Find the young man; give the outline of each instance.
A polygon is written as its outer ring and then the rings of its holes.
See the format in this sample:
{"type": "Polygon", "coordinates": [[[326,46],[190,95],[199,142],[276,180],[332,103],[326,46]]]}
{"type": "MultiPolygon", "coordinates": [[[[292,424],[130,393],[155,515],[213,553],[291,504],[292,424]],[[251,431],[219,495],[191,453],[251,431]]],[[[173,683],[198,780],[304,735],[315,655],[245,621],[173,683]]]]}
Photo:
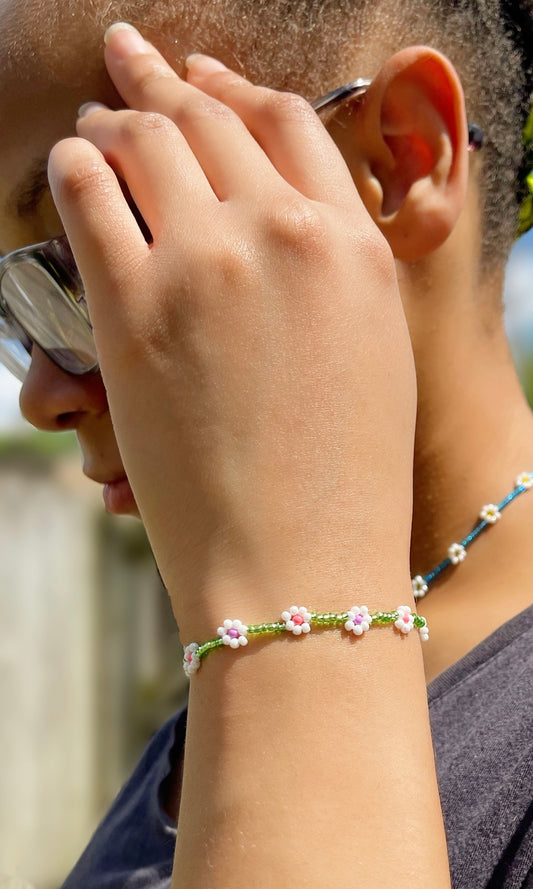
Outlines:
{"type": "MultiPolygon", "coordinates": [[[[474,888],[531,886],[531,637],[533,420],[515,375],[503,333],[500,303],[503,269],[515,226],[521,132],[532,87],[532,5],[482,4],[404,4],[246,3],[132,5],[9,1],[2,9],[1,247],[5,252],[67,233],[86,292],[100,371],[77,321],[50,318],[58,294],[25,272],[4,274],[2,289],[13,331],[32,352],[20,402],[27,419],[42,429],[77,429],[86,474],[103,484],[107,509],[142,514],[186,646],[227,635],[229,651],[212,651],[192,677],[185,756],[183,719],[173,721],[157,736],[66,886],[168,886],[229,887],[450,887],[474,888]],[[411,575],[416,577],[432,639],[423,652],[443,812],[435,780],[423,667],[416,633],[386,628],[387,620],[413,630],[411,575]],[[373,80],[341,103],[326,102],[328,131],[304,100],[251,85],[251,81],[315,96],[360,77],[373,80]],[[119,18],[133,19],[169,61],[129,25],[107,31],[104,70],[100,45],[104,26],[119,18]],[[485,533],[465,540],[484,504],[485,533]],[[295,604],[284,633],[265,631],[295,604]],[[433,583],[432,572],[452,546],[452,561],[433,583]],[[478,130],[468,131],[466,116],[486,132],[477,154],[478,130]],[[502,522],[495,506],[514,490],[502,522]]],[[[65,280],[64,246],[51,246],[53,268],[65,280]]],[[[189,647],[188,671],[201,663],[189,647]]]]}

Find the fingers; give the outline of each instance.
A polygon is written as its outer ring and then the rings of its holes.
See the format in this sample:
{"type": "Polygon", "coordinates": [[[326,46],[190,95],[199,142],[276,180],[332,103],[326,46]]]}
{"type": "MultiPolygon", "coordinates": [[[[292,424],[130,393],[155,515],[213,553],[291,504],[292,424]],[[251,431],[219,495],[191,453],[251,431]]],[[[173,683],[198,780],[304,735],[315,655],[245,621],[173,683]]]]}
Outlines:
{"type": "Polygon", "coordinates": [[[128,280],[138,280],[150,250],[126,201],[117,178],[97,148],[84,140],[74,138],[58,143],[51,152],[48,173],[53,198],[62,220],[88,295],[89,308],[97,344],[101,335],[112,343],[120,341],[120,319],[123,313],[109,311],[109,299],[118,302],[128,280]]]}
{"type": "Polygon", "coordinates": [[[126,183],[136,205],[151,232],[154,242],[158,242],[162,232],[173,236],[191,213],[196,216],[206,210],[209,204],[217,201],[211,185],[184,137],[172,122],[162,114],[97,109],[78,120],[78,134],[89,140],[100,150],[113,169],[126,183]]]}
{"type": "Polygon", "coordinates": [[[107,30],[104,36],[106,65],[116,87],[127,105],[138,110],[157,110],[170,116],[172,97],[176,97],[178,89],[182,95],[192,91],[185,81],[181,80],[173,69],[148,41],[133,27],[125,23],[116,23],[107,30]]]}
{"type": "MultiPolygon", "coordinates": [[[[259,183],[273,188],[278,181],[271,163],[239,117],[226,106],[180,78],[153,47],[143,39],[137,31],[123,27],[106,35],[106,63],[116,86],[129,108],[147,112],[157,112],[169,118],[177,125],[197,159],[218,198],[223,200],[252,188],[255,195],[259,183]]],[[[82,126],[78,132],[92,138],[82,126]]]]}
{"type": "Polygon", "coordinates": [[[275,170],[287,182],[308,198],[326,202],[346,201],[346,192],[353,201],[354,186],[340,154],[310,105],[300,97],[254,86],[213,59],[200,55],[189,58],[188,83],[181,80],[152,45],[146,42],[136,30],[113,25],[106,37],[106,63],[114,83],[128,105],[135,109],[157,111],[170,117],[182,131],[218,194],[224,181],[224,174],[233,191],[246,180],[256,188],[258,183],[273,184],[271,171],[275,170]]]}
{"type": "Polygon", "coordinates": [[[187,61],[189,82],[234,110],[263,149],[282,177],[305,196],[326,203],[342,203],[348,194],[353,201],[354,186],[351,177],[337,148],[309,103],[297,94],[279,92],[262,87],[252,87],[250,83],[232,71],[222,68],[216,60],[202,55],[193,55],[187,61]]]}

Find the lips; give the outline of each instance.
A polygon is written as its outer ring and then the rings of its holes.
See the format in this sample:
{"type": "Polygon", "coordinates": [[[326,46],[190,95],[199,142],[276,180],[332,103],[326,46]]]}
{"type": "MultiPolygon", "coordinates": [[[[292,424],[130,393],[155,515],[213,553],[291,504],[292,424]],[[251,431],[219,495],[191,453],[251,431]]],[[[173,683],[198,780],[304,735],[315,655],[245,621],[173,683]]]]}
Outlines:
{"type": "Polygon", "coordinates": [[[86,477],[98,484],[103,485],[103,499],[106,512],[117,515],[131,515],[139,517],[139,512],[130,484],[122,466],[106,467],[102,465],[98,466],[97,461],[84,454],[83,472],[86,477]]]}
{"type": "Polygon", "coordinates": [[[124,477],[117,480],[106,482],[103,489],[103,498],[106,511],[115,515],[139,515],[138,509],[128,478],[124,477]]]}

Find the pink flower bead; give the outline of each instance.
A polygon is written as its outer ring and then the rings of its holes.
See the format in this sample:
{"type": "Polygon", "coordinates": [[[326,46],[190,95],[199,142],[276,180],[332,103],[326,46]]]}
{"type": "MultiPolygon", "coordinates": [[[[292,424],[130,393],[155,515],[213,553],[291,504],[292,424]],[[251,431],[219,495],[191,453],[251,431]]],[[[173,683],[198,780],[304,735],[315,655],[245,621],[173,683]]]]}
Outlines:
{"type": "Polygon", "coordinates": [[[310,632],[311,628],[310,624],[312,619],[312,615],[305,607],[291,606],[290,610],[282,612],[281,620],[285,622],[285,627],[287,631],[297,635],[306,634],[310,632]]]}
{"type": "Polygon", "coordinates": [[[414,626],[414,617],[410,607],[405,605],[406,606],[399,606],[397,610],[398,614],[398,619],[394,622],[394,626],[404,634],[410,633],[414,626]]]}
{"type": "Polygon", "coordinates": [[[200,646],[196,643],[191,643],[184,649],[183,662],[183,668],[185,673],[189,678],[197,672],[201,666],[201,662],[197,655],[197,651],[200,646]]]}
{"type": "Polygon", "coordinates": [[[369,613],[367,606],[354,606],[347,612],[348,618],[344,625],[344,628],[355,635],[360,636],[369,629],[372,622],[372,617],[369,613]]]}
{"type": "Polygon", "coordinates": [[[224,644],[229,646],[234,649],[247,645],[248,641],[247,635],[249,628],[237,619],[232,620],[226,619],[222,626],[218,627],[217,634],[221,637],[224,644]]]}

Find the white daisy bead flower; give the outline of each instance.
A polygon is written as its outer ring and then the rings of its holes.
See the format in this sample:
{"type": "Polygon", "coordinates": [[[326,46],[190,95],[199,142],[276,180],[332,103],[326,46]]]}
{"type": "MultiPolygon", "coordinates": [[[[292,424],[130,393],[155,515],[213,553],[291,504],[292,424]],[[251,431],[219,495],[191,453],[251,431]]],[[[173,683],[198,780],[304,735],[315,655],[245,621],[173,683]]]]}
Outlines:
{"type": "Polygon", "coordinates": [[[448,556],[453,565],[457,565],[462,562],[463,562],[467,555],[466,548],[462,544],[458,543],[453,543],[448,549],[448,556]]]}
{"type": "Polygon", "coordinates": [[[223,643],[235,649],[248,644],[248,627],[239,620],[234,620],[226,619],[222,626],[218,627],[217,632],[218,636],[222,638],[223,643]]]}
{"type": "Polygon", "coordinates": [[[424,597],[428,591],[428,584],[424,580],[424,578],[420,575],[416,575],[412,580],[412,585],[414,596],[416,599],[424,597]]]}
{"type": "Polygon", "coordinates": [[[311,629],[310,625],[312,617],[311,613],[305,607],[291,606],[289,610],[282,613],[281,620],[285,622],[285,627],[287,631],[291,632],[295,635],[299,635],[309,633],[311,629]]]}
{"type": "Polygon", "coordinates": [[[397,607],[398,617],[394,624],[394,626],[401,632],[405,634],[409,633],[413,629],[414,623],[414,616],[409,606],[406,605],[397,607]]]}
{"type": "Polygon", "coordinates": [[[419,628],[419,632],[421,641],[425,642],[429,640],[429,629],[426,621],[423,626],[419,628]]]}
{"type": "Polygon", "coordinates": [[[494,524],[501,518],[501,514],[495,504],[486,504],[480,512],[480,518],[485,521],[489,524],[494,524]]]}
{"type": "Polygon", "coordinates": [[[190,677],[200,669],[201,662],[196,653],[199,647],[198,643],[193,642],[186,646],[183,655],[183,668],[186,675],[190,677]]]}
{"type": "Polygon", "coordinates": [[[359,636],[368,631],[372,622],[372,617],[369,613],[367,606],[354,606],[347,612],[348,618],[344,625],[344,628],[355,635],[359,636]]]}
{"type": "Polygon", "coordinates": [[[533,473],[527,472],[523,472],[516,478],[516,487],[520,486],[527,489],[531,488],[533,485],[533,473]]]}

